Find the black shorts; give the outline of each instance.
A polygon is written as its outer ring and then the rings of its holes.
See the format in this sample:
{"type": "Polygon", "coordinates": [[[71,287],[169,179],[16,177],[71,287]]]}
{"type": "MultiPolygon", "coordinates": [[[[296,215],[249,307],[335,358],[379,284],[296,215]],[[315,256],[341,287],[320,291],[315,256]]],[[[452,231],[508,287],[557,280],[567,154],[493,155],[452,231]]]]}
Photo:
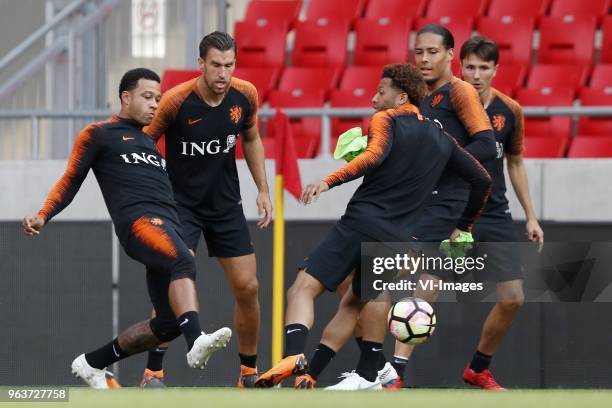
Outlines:
{"type": "Polygon", "coordinates": [[[451,234],[456,227],[465,207],[466,202],[462,200],[454,200],[450,199],[441,201],[438,198],[435,202],[424,208],[412,232],[414,239],[420,242],[440,242],[449,238],[451,234]]]}
{"type": "Polygon", "coordinates": [[[344,223],[338,222],[331,229],[320,244],[310,254],[299,267],[319,281],[328,291],[335,291],[351,272],[356,270],[352,285],[354,294],[360,295],[361,242],[373,242],[375,240],[360,232],[355,230],[344,223]]]}
{"type": "Polygon", "coordinates": [[[124,246],[127,255],[146,266],[147,272],[147,285],[151,301],[158,317],[171,320],[175,318],[169,303],[168,290],[170,283],[173,279],[178,279],[187,277],[195,279],[196,271],[195,262],[180,234],[180,228],[171,221],[154,216],[143,216],[131,224],[131,232],[124,246]]]}
{"type": "Polygon", "coordinates": [[[472,234],[475,241],[474,248],[470,251],[469,255],[475,257],[486,255],[485,270],[477,273],[481,276],[476,280],[481,281],[485,280],[497,282],[502,282],[519,279],[523,279],[523,269],[521,264],[520,253],[517,242],[519,241],[517,232],[513,222],[510,220],[494,223],[485,223],[477,222],[473,227],[472,234]]]}
{"type": "Polygon", "coordinates": [[[186,244],[181,237],[181,229],[172,221],[155,216],[146,215],[132,222],[129,236],[124,247],[128,256],[144,265],[150,269],[162,274],[172,275],[173,279],[195,275],[195,263],[186,244]]]}
{"type": "Polygon", "coordinates": [[[247,223],[241,206],[237,207],[218,219],[214,220],[204,220],[188,208],[178,205],[178,213],[182,228],[186,245],[195,252],[196,251],[201,234],[203,234],[208,250],[209,257],[236,257],[254,253],[254,250],[247,223]]]}

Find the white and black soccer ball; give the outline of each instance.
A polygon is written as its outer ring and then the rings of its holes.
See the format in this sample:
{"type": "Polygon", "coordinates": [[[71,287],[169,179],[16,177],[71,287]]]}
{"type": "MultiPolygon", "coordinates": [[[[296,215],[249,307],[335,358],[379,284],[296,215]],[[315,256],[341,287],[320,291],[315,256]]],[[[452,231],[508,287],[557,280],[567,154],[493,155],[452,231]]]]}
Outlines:
{"type": "Polygon", "coordinates": [[[436,323],[436,317],[432,306],[427,302],[419,298],[413,298],[409,297],[400,300],[394,304],[389,311],[388,316],[388,326],[390,331],[397,340],[403,343],[410,344],[420,344],[426,341],[434,332],[436,323]]]}

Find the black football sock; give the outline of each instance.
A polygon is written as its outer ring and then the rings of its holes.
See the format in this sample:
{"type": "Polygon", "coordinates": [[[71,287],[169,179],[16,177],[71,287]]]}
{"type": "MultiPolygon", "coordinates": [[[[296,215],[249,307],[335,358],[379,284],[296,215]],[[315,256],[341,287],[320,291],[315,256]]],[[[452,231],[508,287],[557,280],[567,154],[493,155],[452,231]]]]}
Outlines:
{"type": "Polygon", "coordinates": [[[397,373],[400,379],[403,379],[405,374],[405,370],[408,364],[409,360],[406,358],[398,356],[394,356],[392,360],[391,361],[391,365],[393,366],[397,373]]]}
{"type": "Polygon", "coordinates": [[[92,368],[103,369],[129,356],[126,354],[119,345],[118,338],[115,338],[114,340],[96,350],[85,354],[85,359],[92,368]]]}
{"type": "Polygon", "coordinates": [[[477,373],[481,372],[485,370],[489,367],[492,357],[491,355],[487,355],[477,350],[474,355],[472,360],[470,364],[470,369],[477,373]]]}
{"type": "Polygon", "coordinates": [[[309,330],[307,327],[301,324],[290,324],[285,327],[285,352],[284,357],[292,355],[300,354],[304,353],[305,346],[309,330]]]}
{"type": "Polygon", "coordinates": [[[356,372],[365,379],[371,382],[375,381],[378,375],[376,367],[380,359],[380,355],[382,351],[382,343],[367,341],[362,341],[362,349],[356,372]]]}
{"type": "Polygon", "coordinates": [[[191,350],[192,346],[195,341],[202,333],[199,320],[199,316],[198,312],[194,311],[190,311],[181,315],[177,320],[179,327],[187,342],[188,350],[191,350]]]}
{"type": "Polygon", "coordinates": [[[309,364],[309,373],[311,377],[316,381],[318,377],[327,366],[334,356],[335,356],[336,352],[324,344],[320,343],[317,347],[313,356],[309,364]]]}
{"type": "Polygon", "coordinates": [[[151,371],[159,371],[163,369],[163,359],[166,352],[168,348],[166,347],[158,347],[153,349],[148,352],[147,364],[146,368],[151,371]]]}
{"type": "Polygon", "coordinates": [[[382,370],[387,362],[386,358],[384,354],[384,351],[381,351],[379,359],[377,363],[377,371],[378,371],[382,370]]]}
{"type": "Polygon", "coordinates": [[[359,350],[360,351],[361,351],[362,345],[362,337],[355,337],[355,340],[358,346],[359,350]]]}
{"type": "Polygon", "coordinates": [[[240,353],[239,352],[240,363],[241,365],[252,368],[256,368],[256,366],[257,354],[251,355],[244,355],[240,353]]]}

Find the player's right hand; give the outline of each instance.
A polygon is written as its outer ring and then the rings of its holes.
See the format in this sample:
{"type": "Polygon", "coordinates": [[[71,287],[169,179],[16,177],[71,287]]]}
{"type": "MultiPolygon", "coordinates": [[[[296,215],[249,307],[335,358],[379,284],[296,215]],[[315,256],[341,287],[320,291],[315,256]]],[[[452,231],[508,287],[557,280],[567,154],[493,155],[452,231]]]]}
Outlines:
{"type": "Polygon", "coordinates": [[[322,193],[329,190],[329,187],[327,183],[323,181],[320,181],[309,185],[303,190],[300,201],[305,204],[309,204],[318,199],[322,193]]]}
{"type": "Polygon", "coordinates": [[[23,218],[22,224],[24,233],[29,236],[39,235],[41,230],[45,224],[45,220],[39,215],[28,215],[23,218]]]}

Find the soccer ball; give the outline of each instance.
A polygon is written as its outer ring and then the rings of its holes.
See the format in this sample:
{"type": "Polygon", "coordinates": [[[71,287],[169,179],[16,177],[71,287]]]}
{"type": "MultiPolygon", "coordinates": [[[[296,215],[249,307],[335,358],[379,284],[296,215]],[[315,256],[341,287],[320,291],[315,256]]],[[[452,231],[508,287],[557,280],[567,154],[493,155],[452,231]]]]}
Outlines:
{"type": "Polygon", "coordinates": [[[420,344],[426,341],[434,332],[436,323],[436,317],[432,306],[427,302],[419,298],[412,298],[408,297],[400,300],[391,307],[388,314],[388,325],[391,332],[398,341],[408,344],[420,344]]]}

